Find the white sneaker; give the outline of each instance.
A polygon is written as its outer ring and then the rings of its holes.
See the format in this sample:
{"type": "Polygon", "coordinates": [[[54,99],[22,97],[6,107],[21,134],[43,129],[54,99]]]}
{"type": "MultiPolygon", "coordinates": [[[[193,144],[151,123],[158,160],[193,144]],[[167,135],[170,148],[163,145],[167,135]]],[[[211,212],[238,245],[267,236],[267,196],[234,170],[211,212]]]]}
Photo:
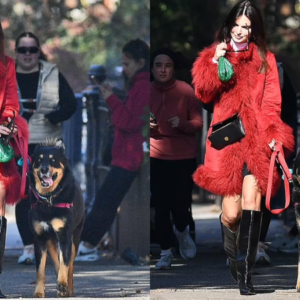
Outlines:
{"type": "Polygon", "coordinates": [[[298,253],[298,242],[299,240],[297,236],[291,240],[290,241],[290,242],[283,246],[278,249],[278,251],[286,253],[298,253]]]}
{"type": "Polygon", "coordinates": [[[261,266],[269,266],[271,265],[271,261],[269,256],[270,255],[266,254],[265,250],[268,249],[267,243],[264,243],[259,241],[256,258],[256,265],[261,266]]]}
{"type": "Polygon", "coordinates": [[[31,265],[35,263],[35,256],[34,249],[34,245],[28,245],[24,247],[23,253],[18,259],[18,264],[31,265]]]}
{"type": "Polygon", "coordinates": [[[189,230],[188,225],[186,228],[184,232],[179,232],[176,228],[174,224],[173,227],[174,232],[179,244],[179,249],[181,257],[185,259],[191,259],[195,257],[196,253],[196,246],[189,233],[189,230]]]}
{"type": "Polygon", "coordinates": [[[155,270],[167,270],[171,268],[171,264],[173,256],[172,254],[168,254],[166,255],[161,255],[161,257],[157,264],[155,266],[155,270]]]}
{"type": "Polygon", "coordinates": [[[99,256],[98,254],[97,247],[95,247],[91,249],[84,246],[83,242],[82,241],[79,245],[79,246],[76,258],[75,257],[75,261],[95,261],[99,260],[99,256]]]}
{"type": "Polygon", "coordinates": [[[288,234],[278,236],[274,241],[271,241],[271,243],[268,247],[269,250],[274,252],[278,252],[280,250],[278,249],[283,247],[292,241],[292,240],[288,234]]]}

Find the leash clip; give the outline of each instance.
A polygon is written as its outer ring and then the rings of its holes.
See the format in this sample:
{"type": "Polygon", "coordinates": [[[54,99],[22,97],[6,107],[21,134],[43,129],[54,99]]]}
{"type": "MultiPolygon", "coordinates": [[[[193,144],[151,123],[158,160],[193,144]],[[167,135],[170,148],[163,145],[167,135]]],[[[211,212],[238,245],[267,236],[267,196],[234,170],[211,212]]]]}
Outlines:
{"type": "Polygon", "coordinates": [[[275,148],[276,140],[273,138],[271,142],[271,143],[268,144],[272,151],[273,150],[274,152],[275,148]]]}

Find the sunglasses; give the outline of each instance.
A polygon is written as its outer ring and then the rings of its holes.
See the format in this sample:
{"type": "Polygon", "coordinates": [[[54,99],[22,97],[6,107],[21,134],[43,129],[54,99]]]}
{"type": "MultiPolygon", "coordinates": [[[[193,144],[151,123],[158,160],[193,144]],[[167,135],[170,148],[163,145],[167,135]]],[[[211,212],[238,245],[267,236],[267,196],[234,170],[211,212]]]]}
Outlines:
{"type": "Polygon", "coordinates": [[[234,53],[240,52],[244,52],[249,50],[249,29],[250,27],[245,24],[246,27],[248,32],[247,47],[245,49],[239,50],[226,50],[226,52],[236,52],[234,53]]]}
{"type": "Polygon", "coordinates": [[[17,47],[16,50],[19,54],[26,54],[28,51],[31,55],[32,54],[38,53],[39,49],[40,48],[33,46],[35,47],[17,47]]]}

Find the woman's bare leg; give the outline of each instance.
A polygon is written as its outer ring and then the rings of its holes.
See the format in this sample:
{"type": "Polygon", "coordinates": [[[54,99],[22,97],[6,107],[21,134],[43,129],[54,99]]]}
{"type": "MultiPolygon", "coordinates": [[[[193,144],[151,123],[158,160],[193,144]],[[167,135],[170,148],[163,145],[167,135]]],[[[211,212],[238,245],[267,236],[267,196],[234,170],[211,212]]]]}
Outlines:
{"type": "Polygon", "coordinates": [[[0,216],[5,216],[6,199],[6,193],[4,185],[1,182],[0,185],[0,216]]]}
{"type": "Polygon", "coordinates": [[[235,232],[237,230],[240,218],[241,218],[242,210],[241,199],[242,198],[238,195],[234,196],[225,196],[222,201],[222,212],[221,221],[224,226],[235,232]]]}
{"type": "Polygon", "coordinates": [[[242,192],[242,209],[245,210],[251,210],[260,211],[261,209],[261,193],[259,190],[257,186],[256,178],[252,175],[248,175],[244,177],[242,192]]]}

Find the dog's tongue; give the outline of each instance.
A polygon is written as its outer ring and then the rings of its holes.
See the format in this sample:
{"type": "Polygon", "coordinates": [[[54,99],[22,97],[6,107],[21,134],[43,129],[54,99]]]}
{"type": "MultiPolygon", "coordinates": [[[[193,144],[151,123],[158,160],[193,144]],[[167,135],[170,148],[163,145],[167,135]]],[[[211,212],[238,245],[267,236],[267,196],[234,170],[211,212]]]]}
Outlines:
{"type": "Polygon", "coordinates": [[[48,178],[43,178],[43,181],[48,184],[49,187],[53,185],[53,181],[51,177],[46,177],[48,178]]]}

